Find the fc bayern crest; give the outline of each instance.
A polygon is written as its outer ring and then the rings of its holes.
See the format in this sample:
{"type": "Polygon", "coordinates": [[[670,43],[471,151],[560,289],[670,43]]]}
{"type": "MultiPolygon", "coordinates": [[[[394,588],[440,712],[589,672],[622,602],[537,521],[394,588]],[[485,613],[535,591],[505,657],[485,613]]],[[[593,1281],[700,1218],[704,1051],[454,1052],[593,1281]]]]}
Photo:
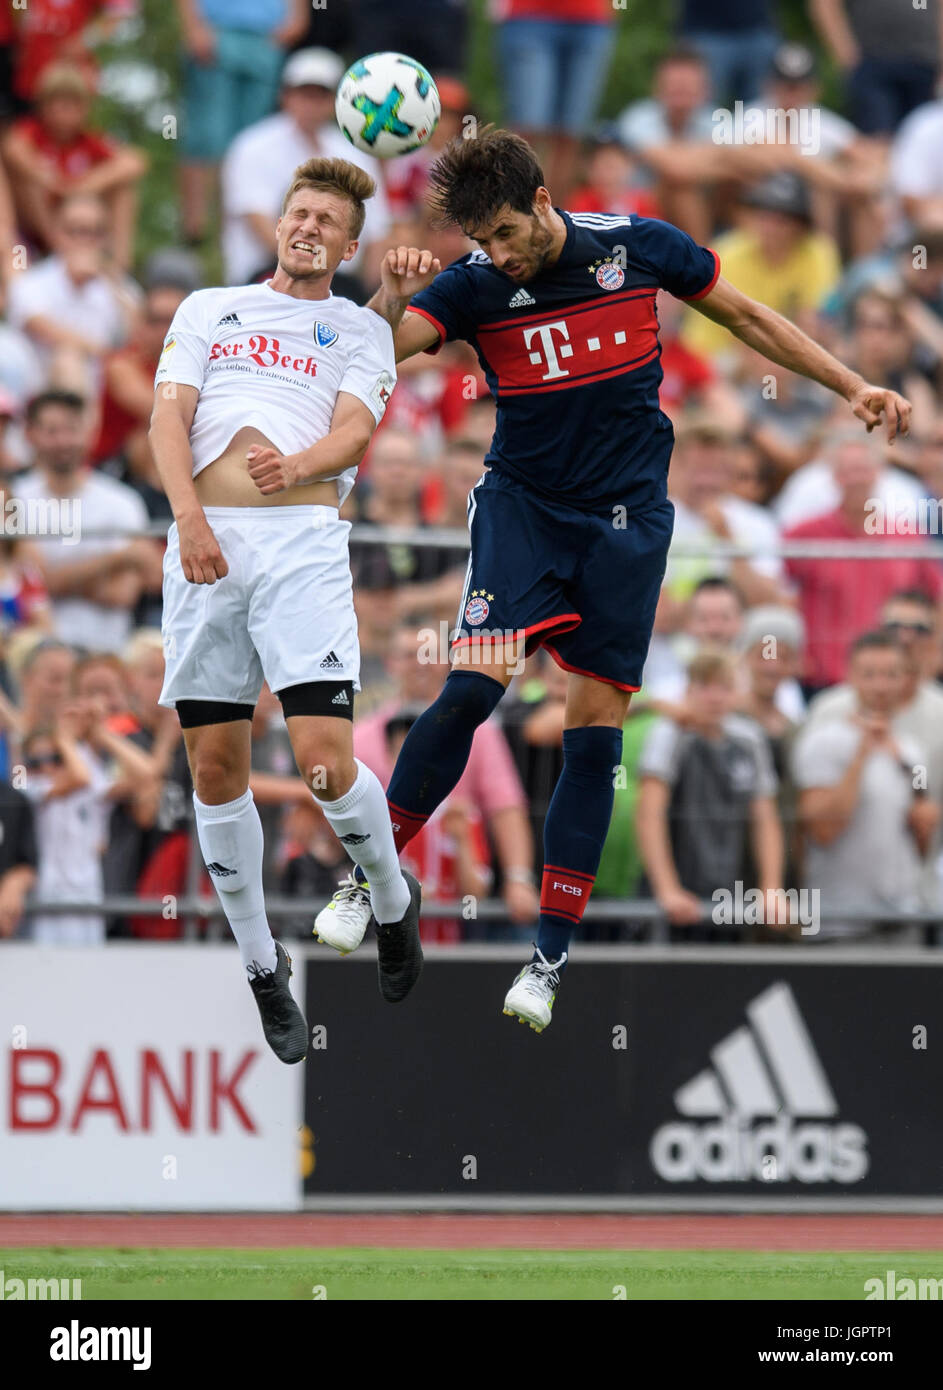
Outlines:
{"type": "Polygon", "coordinates": [[[611,262],[603,262],[596,271],[596,280],[600,287],[608,291],[618,290],[623,285],[625,278],[624,270],[619,266],[611,262]]]}
{"type": "Polygon", "coordinates": [[[486,620],[490,611],[489,602],[482,596],[474,596],[469,599],[465,609],[465,620],[471,626],[478,626],[486,620]]]}

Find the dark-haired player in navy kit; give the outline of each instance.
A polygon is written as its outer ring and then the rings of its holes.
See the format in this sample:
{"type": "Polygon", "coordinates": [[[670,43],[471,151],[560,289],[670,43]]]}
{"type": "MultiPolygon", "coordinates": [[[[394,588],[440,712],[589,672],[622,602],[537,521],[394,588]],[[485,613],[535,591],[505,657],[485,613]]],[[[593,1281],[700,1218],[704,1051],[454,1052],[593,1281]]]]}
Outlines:
{"type": "MultiPolygon", "coordinates": [[[[888,440],[909,427],[910,404],[893,391],[869,385],[785,319],[722,280],[716,255],[667,222],[628,215],[572,214],[554,208],[537,161],[525,140],[487,127],[474,139],[452,141],[431,171],[433,201],[440,218],[458,224],[479,248],[442,271],[429,252],[403,247],[386,253],[381,286],[368,305],[392,324],[397,360],[460,338],[473,344],[497,405],[497,423],[484,474],[469,496],[471,555],[453,644],[453,668],[438,698],[413,726],[403,745],[387,792],[397,845],[401,850],[454,787],[466,763],[475,729],[493,712],[521,657],[542,644],[569,674],[563,769],[546,816],[538,946],[506,995],[505,1010],[541,1031],[548,1024],[571,936],[590,894],[609,823],[629,698],[639,688],[672,532],[673,508],[666,495],[673,428],[659,408],[660,358],[655,300],[660,287],[688,302],[778,364],[815,379],[844,397],[869,430],[886,419],[888,440]]],[[[351,880],[317,919],[329,942],[331,915],[369,923],[369,887],[351,880]]]]}

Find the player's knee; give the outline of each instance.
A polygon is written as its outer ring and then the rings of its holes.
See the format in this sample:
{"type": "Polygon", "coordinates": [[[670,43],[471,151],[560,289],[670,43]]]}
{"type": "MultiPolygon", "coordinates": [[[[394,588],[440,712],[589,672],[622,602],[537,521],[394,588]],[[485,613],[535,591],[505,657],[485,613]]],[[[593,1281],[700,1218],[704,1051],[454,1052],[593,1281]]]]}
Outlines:
{"type": "Polygon", "coordinates": [[[345,795],[356,779],[356,767],[352,753],[348,748],[321,746],[313,757],[305,762],[303,775],[315,796],[320,800],[334,801],[345,795]]]}
{"type": "Polygon", "coordinates": [[[198,799],[206,805],[222,805],[243,795],[247,789],[244,767],[241,759],[227,756],[224,752],[213,750],[199,753],[194,759],[192,771],[194,787],[198,799]]]}

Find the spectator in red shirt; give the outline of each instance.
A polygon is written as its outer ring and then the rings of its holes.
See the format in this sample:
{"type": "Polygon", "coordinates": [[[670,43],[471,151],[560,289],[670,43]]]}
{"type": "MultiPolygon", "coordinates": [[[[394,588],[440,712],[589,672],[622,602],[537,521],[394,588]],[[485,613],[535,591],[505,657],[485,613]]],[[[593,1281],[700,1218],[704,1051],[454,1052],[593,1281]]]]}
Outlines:
{"type": "Polygon", "coordinates": [[[637,165],[631,153],[620,140],[615,126],[603,125],[597,132],[592,143],[592,151],[588,162],[586,183],[576,190],[568,205],[570,211],[594,213],[634,213],[644,217],[661,217],[658,205],[651,192],[636,186],[637,165]]]}
{"type": "Polygon", "coordinates": [[[143,154],[87,127],[93,90],[82,70],[66,64],[55,64],[47,68],[39,79],[33,113],[13,123],[2,145],[10,172],[17,214],[25,229],[48,251],[56,241],[56,217],[63,197],[78,192],[99,197],[107,207],[112,257],[119,266],[127,269],[132,257],[137,205],[137,184],[148,166],[143,154]]]}
{"type": "Polygon", "coordinates": [[[16,17],[15,93],[24,102],[32,99],[41,75],[49,64],[69,60],[81,66],[92,76],[97,71],[91,49],[107,41],[121,22],[135,11],[135,0],[30,0],[13,7],[21,11],[16,17]]]}
{"type": "MultiPolygon", "coordinates": [[[[791,558],[786,561],[787,573],[797,587],[799,606],[808,634],[803,687],[807,696],[844,679],[849,648],[860,635],[879,625],[882,607],[893,593],[903,590],[923,590],[938,604],[943,592],[943,572],[938,561],[918,558],[791,558]]],[[[881,518],[876,505],[880,459],[870,441],[849,433],[839,436],[832,450],[832,465],[841,496],[838,508],[784,531],[784,540],[856,541],[884,542],[897,548],[916,538],[896,528],[893,517],[885,527],[874,523],[881,518]]]]}
{"type": "Polygon", "coordinates": [[[152,491],[163,493],[147,438],[154,393],[153,381],[164,341],[175,313],[187,293],[181,286],[155,284],[148,290],[142,314],[129,342],[108,355],[104,360],[98,436],[92,452],[92,464],[98,466],[109,462],[118,466],[115,471],[144,494],[150,509],[152,491]]]}

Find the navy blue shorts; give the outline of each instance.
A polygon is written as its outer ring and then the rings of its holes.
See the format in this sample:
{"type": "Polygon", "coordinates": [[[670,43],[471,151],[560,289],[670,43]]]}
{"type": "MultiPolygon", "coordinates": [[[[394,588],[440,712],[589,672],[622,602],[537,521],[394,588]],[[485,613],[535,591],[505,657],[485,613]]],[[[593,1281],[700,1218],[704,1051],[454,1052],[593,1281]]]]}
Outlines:
{"type": "Polygon", "coordinates": [[[673,527],[674,509],[668,500],[658,500],[642,512],[615,507],[589,513],[545,499],[507,477],[489,470],[469,495],[470,559],[452,647],[480,646],[525,635],[527,655],[543,645],[563,669],[595,678],[628,691],[639,690],[673,527]]]}

